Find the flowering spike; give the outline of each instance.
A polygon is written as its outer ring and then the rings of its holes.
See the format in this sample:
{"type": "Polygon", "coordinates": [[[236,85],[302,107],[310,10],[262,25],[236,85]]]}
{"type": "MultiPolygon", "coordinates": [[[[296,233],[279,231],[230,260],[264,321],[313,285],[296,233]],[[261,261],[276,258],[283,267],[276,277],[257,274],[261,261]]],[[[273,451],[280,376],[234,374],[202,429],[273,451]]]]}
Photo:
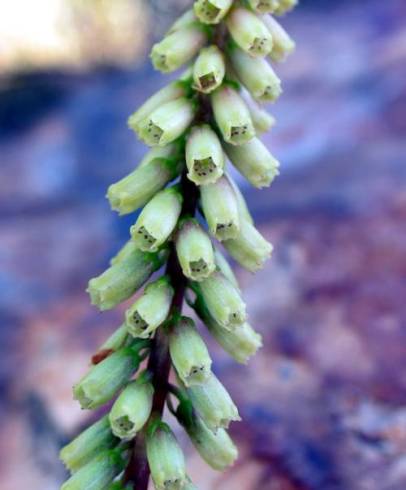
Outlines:
{"type": "Polygon", "coordinates": [[[149,338],[158,327],[165,321],[168,316],[174,292],[173,286],[172,288],[167,277],[161,277],[161,278],[149,284],[145,289],[143,294],[126,312],[126,317],[125,324],[128,331],[132,336],[140,338],[149,338]]]}
{"type": "Polygon", "coordinates": [[[270,15],[265,15],[263,18],[264,22],[272,36],[273,40],[273,47],[271,52],[269,56],[272,60],[277,61],[282,61],[286,59],[288,55],[294,51],[295,47],[295,43],[293,40],[279,22],[270,15]]]}
{"type": "Polygon", "coordinates": [[[115,402],[110,412],[109,417],[110,424],[113,432],[116,436],[122,439],[130,439],[134,437],[141,428],[142,430],[150,415],[152,407],[152,401],[154,390],[152,384],[142,379],[131,382],[125,387],[115,402]]]}
{"type": "Polygon", "coordinates": [[[274,101],[279,97],[282,92],[280,80],[275,73],[268,62],[262,58],[255,58],[246,53],[238,47],[234,46],[229,51],[231,60],[238,77],[255,99],[262,101],[274,101]]]}
{"type": "Polygon", "coordinates": [[[92,304],[97,306],[101,310],[106,310],[111,309],[131,296],[143,285],[153,272],[160,268],[166,259],[167,255],[167,251],[161,251],[157,254],[147,253],[136,249],[134,244],[131,251],[129,246],[126,250],[126,255],[109,267],[107,270],[97,277],[90,280],[88,286],[87,291],[90,296],[92,304]]]}
{"type": "Polygon", "coordinates": [[[195,114],[195,105],[191,100],[183,97],[166,103],[154,110],[150,115],[140,122],[137,128],[137,132],[140,138],[149,146],[164,146],[172,142],[183,134],[188,128],[192,122],[195,114]]]}
{"type": "Polygon", "coordinates": [[[147,432],[146,443],[147,457],[152,477],[156,490],[182,490],[188,482],[185,467],[185,462],[183,453],[174,435],[168,425],[160,421],[152,422],[147,432]]]}
{"type": "Polygon", "coordinates": [[[125,347],[115,352],[98,364],[92,367],[88,373],[73,387],[74,398],[78,400],[83,409],[92,409],[97,408],[107,402],[114,396],[117,391],[125,385],[130,377],[139,368],[139,357],[136,351],[129,347],[125,347]]]}
{"type": "Polygon", "coordinates": [[[224,241],[223,244],[226,249],[233,258],[249,271],[255,272],[262,268],[265,262],[271,255],[273,248],[271,244],[260,234],[252,224],[247,221],[242,220],[239,234],[236,238],[224,241]]]}
{"type": "Polygon", "coordinates": [[[270,13],[274,12],[278,5],[279,0],[248,0],[248,2],[251,8],[255,11],[262,14],[270,13]]]}
{"type": "Polygon", "coordinates": [[[100,490],[106,490],[111,482],[112,483],[115,478],[125,467],[125,462],[119,452],[114,450],[112,451],[104,451],[74,473],[69,480],[68,480],[61,486],[61,490],[81,490],[85,489],[100,490]]]}
{"type": "Polygon", "coordinates": [[[232,0],[196,0],[194,4],[194,10],[195,14],[199,19],[202,22],[206,24],[218,24],[225,16],[228,12],[232,4],[232,0]]]}
{"type": "Polygon", "coordinates": [[[107,415],[100,419],[81,433],[67,445],[62,448],[60,452],[60,458],[63,462],[69,471],[73,473],[85,465],[99,453],[104,450],[112,448],[117,444],[118,440],[112,433],[107,415]]]}
{"type": "Polygon", "coordinates": [[[220,324],[225,328],[230,330],[240,325],[246,321],[246,311],[245,304],[242,299],[238,290],[224,275],[216,270],[210,277],[199,283],[196,289],[203,299],[210,313],[215,319],[220,324]]]}
{"type": "Polygon", "coordinates": [[[151,57],[154,67],[158,70],[165,73],[174,71],[192,59],[204,45],[207,40],[206,29],[200,24],[196,22],[195,23],[187,25],[182,28],[173,31],[169,34],[160,42],[154,45],[151,52],[151,57]]]}
{"type": "Polygon", "coordinates": [[[156,252],[162,244],[164,244],[173,231],[180,215],[183,199],[177,187],[172,187],[159,192],[154,196],[141,212],[135,224],[130,229],[131,236],[136,247],[146,252],[156,252]]]}
{"type": "Polygon", "coordinates": [[[211,360],[206,346],[203,340],[198,333],[192,320],[186,317],[182,317],[172,326],[169,336],[169,347],[172,362],[181,381],[187,386],[203,383],[207,380],[211,373],[211,360]]]}
{"type": "Polygon", "coordinates": [[[217,46],[213,45],[206,48],[202,49],[194,64],[193,71],[194,88],[200,92],[208,94],[220,86],[225,75],[225,63],[224,56],[217,46]]]}
{"type": "Polygon", "coordinates": [[[185,219],[180,226],[176,238],[176,249],[178,258],[184,275],[190,279],[197,281],[201,281],[210,275],[214,271],[215,267],[213,247],[210,239],[200,226],[196,220],[192,219],[185,219]]]}
{"type": "Polygon", "coordinates": [[[213,92],[211,96],[212,106],[215,119],[225,141],[234,145],[240,145],[250,140],[255,136],[255,132],[248,108],[242,99],[236,91],[230,87],[223,86],[213,92]]]}
{"type": "Polygon", "coordinates": [[[214,432],[208,428],[204,422],[190,410],[188,404],[184,414],[182,403],[180,404],[177,413],[178,421],[182,424],[190,438],[194,446],[202,458],[215,470],[222,471],[234,463],[238,456],[238,451],[236,447],[226,431],[221,427],[214,432]]]}
{"type": "MultiPolygon", "coordinates": [[[[131,173],[108,188],[107,196],[112,209],[119,212],[120,215],[129,214],[145,204],[160,190],[170,181],[178,175],[183,166],[183,161],[179,159],[155,158],[149,161],[144,159],[142,164],[131,173]]],[[[144,158],[149,158],[153,155],[148,155],[144,158]]]]}
{"type": "Polygon", "coordinates": [[[210,430],[215,432],[220,428],[227,429],[231,421],[236,421],[241,420],[239,416],[237,408],[228,393],[224,387],[213,373],[205,383],[188,387],[187,392],[195,410],[199,416],[210,430]]]}
{"type": "Polygon", "coordinates": [[[209,125],[206,124],[198,126],[193,126],[186,145],[186,162],[188,170],[188,178],[196,184],[199,185],[213,183],[223,174],[224,160],[224,153],[216,133],[211,129],[209,125]]]}
{"type": "Polygon", "coordinates": [[[269,186],[273,180],[279,173],[279,163],[270,153],[266,147],[259,139],[255,139],[245,144],[238,147],[225,144],[225,150],[232,163],[251,184],[257,188],[261,188],[269,186]]]}
{"type": "Polygon", "coordinates": [[[228,29],[233,39],[240,48],[252,56],[257,57],[263,57],[269,54],[272,49],[272,38],[270,33],[263,21],[256,15],[243,7],[236,7],[231,11],[226,20],[228,29]]]}

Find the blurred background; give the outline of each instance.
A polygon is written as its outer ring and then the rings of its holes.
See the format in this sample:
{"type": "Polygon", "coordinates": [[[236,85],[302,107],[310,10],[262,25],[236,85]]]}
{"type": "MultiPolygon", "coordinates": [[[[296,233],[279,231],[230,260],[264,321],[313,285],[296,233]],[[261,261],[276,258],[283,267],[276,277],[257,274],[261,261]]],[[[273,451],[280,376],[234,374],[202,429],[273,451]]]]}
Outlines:
{"type": "MultiPolygon", "coordinates": [[[[263,334],[265,346],[247,367],[236,365],[211,342],[217,372],[239,406],[243,422],[232,426],[232,434],[241,449],[241,457],[233,470],[221,476],[204,465],[180,432],[192,478],[201,490],[404,490],[406,486],[406,180],[406,3],[402,0],[303,1],[298,9],[282,21],[297,42],[297,53],[276,69],[284,83],[284,95],[271,109],[279,122],[267,137],[268,145],[281,162],[281,175],[269,190],[255,191],[239,179],[261,230],[275,245],[275,254],[264,270],[254,276],[237,268],[252,324],[263,334]]],[[[124,307],[101,315],[91,306],[84,290],[89,278],[103,271],[109,258],[125,241],[134,216],[119,218],[111,212],[104,196],[107,186],[132,170],[146,150],[126,127],[127,116],[147,97],[168,81],[151,69],[148,59],[149,47],[191,1],[80,0],[0,0],[0,350],[1,390],[0,489],[56,490],[66,475],[57,457],[58,449],[90,419],[71,398],[71,385],[84,373],[97,346],[119,325],[124,307]]]]}

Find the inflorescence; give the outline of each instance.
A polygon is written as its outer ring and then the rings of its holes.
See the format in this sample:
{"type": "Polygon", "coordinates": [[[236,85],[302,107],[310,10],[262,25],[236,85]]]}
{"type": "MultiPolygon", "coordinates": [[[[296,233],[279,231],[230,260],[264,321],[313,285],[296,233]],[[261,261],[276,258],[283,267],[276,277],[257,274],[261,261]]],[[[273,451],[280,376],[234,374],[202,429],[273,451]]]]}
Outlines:
{"type": "Polygon", "coordinates": [[[294,7],[297,0],[196,0],[193,7],[175,22],[162,41],[153,46],[151,56],[154,67],[165,74],[189,65],[179,78],[154,94],[129,118],[129,125],[150,150],[134,171],[108,188],[107,196],[112,209],[123,215],[142,209],[130,232],[130,239],[112,260],[107,271],[89,281],[88,290],[92,303],[102,310],[111,309],[132,296],[166,263],[165,272],[148,283],[143,292],[126,310],[123,323],[103,345],[92,359],[92,368],[73,388],[74,395],[83,409],[96,409],[110,402],[110,411],[61,450],[61,458],[72,475],[62,486],[62,490],[146,489],[150,473],[157,490],[195,489],[186,472],[184,455],[171,428],[162,419],[165,404],[185,430],[199,454],[212,468],[222,471],[237,459],[237,449],[227,432],[230,422],[240,420],[238,410],[225,388],[212,371],[212,362],[207,348],[193,320],[181,314],[184,298],[213,337],[237,362],[246,363],[261,345],[261,337],[248,323],[246,310],[236,278],[222,253],[213,244],[213,237],[231,257],[252,273],[259,270],[271,255],[272,247],[256,228],[243,196],[226,167],[227,159],[256,188],[268,187],[278,173],[279,164],[258,137],[276,122],[260,103],[275,101],[281,94],[281,83],[268,60],[279,62],[293,51],[295,44],[274,16],[282,15],[294,7]],[[172,366],[176,382],[168,381],[172,366]]]}

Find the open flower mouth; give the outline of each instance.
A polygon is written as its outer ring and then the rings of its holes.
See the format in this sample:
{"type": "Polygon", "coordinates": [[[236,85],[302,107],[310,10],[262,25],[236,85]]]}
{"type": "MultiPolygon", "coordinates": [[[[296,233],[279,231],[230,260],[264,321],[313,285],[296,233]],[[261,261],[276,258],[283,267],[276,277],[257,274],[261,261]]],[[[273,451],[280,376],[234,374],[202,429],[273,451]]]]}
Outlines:
{"type": "Polygon", "coordinates": [[[199,14],[209,22],[215,22],[221,11],[221,10],[214,5],[208,0],[207,0],[202,3],[200,8],[199,10],[199,14]]]}
{"type": "Polygon", "coordinates": [[[249,49],[251,53],[260,55],[262,54],[266,55],[268,51],[269,40],[265,38],[260,37],[256,37],[253,41],[249,49]]]}
{"type": "Polygon", "coordinates": [[[146,250],[150,250],[154,248],[154,244],[156,243],[156,239],[148,232],[144,226],[141,226],[136,232],[134,239],[139,245],[141,249],[146,250]]]}
{"type": "Polygon", "coordinates": [[[194,160],[193,169],[196,174],[200,177],[206,177],[215,172],[217,167],[216,166],[211,156],[206,158],[198,160],[194,160]]]}
{"type": "Polygon", "coordinates": [[[202,89],[207,90],[217,85],[217,81],[216,77],[214,73],[209,73],[199,77],[199,82],[202,89]]]}
{"type": "Polygon", "coordinates": [[[135,311],[132,316],[132,323],[135,328],[140,330],[141,331],[145,331],[148,327],[149,326],[148,324],[141,316],[138,312],[139,311],[135,311]]]}
{"type": "Polygon", "coordinates": [[[150,120],[146,129],[146,136],[145,138],[147,143],[153,144],[155,143],[159,143],[164,131],[151,120],[150,120]]]}

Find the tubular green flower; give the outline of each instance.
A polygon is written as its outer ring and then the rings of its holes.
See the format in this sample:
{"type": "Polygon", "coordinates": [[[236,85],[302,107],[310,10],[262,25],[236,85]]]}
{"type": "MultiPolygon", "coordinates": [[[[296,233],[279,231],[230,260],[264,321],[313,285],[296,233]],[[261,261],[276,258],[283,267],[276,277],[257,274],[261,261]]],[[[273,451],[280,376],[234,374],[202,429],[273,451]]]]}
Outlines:
{"type": "Polygon", "coordinates": [[[113,406],[110,412],[109,417],[111,428],[114,434],[119,438],[128,440],[134,437],[145,425],[151,413],[154,389],[151,383],[140,379],[131,382],[127,385],[118,397],[113,406]]]}
{"type": "Polygon", "coordinates": [[[225,328],[230,330],[246,321],[246,308],[238,290],[221,272],[215,271],[211,276],[198,284],[197,291],[202,297],[212,317],[225,328]]]}
{"type": "Polygon", "coordinates": [[[278,5],[279,1],[280,0],[248,0],[248,2],[252,9],[257,12],[262,14],[274,12],[278,5]]]}
{"type": "Polygon", "coordinates": [[[241,7],[237,7],[232,9],[226,20],[227,27],[232,37],[239,47],[252,56],[257,57],[263,57],[269,54],[272,49],[272,38],[266,26],[259,17],[247,9],[241,7]]]}
{"type": "Polygon", "coordinates": [[[271,255],[273,248],[271,244],[265,240],[265,239],[252,224],[245,220],[241,220],[240,232],[236,238],[224,241],[223,244],[224,246],[231,256],[245,268],[251,272],[255,272],[262,268],[265,262],[271,255]]]}
{"type": "Polygon", "coordinates": [[[227,179],[223,176],[216,182],[212,184],[201,186],[200,189],[201,202],[204,214],[207,221],[210,232],[220,241],[237,236],[239,229],[239,219],[238,202],[235,193],[227,179]]]}
{"type": "Polygon", "coordinates": [[[185,414],[182,413],[182,404],[178,407],[177,416],[178,419],[185,429],[196,449],[205,462],[215,470],[222,471],[234,463],[238,456],[238,451],[236,447],[226,431],[221,427],[214,432],[208,428],[202,420],[191,411],[185,414]]]}
{"type": "Polygon", "coordinates": [[[220,86],[225,76],[225,64],[224,55],[217,46],[213,45],[201,50],[199,55],[194,64],[193,71],[194,88],[200,92],[206,93],[206,94],[211,92],[220,86]]]}
{"type": "Polygon", "coordinates": [[[212,362],[206,346],[203,340],[196,330],[194,323],[190,318],[182,317],[172,326],[169,336],[169,349],[172,362],[181,381],[187,386],[203,383],[207,380],[211,373],[211,366],[212,362]]]}
{"type": "Polygon", "coordinates": [[[118,440],[112,433],[107,414],[89,427],[75,438],[67,445],[60,450],[60,458],[65,465],[72,473],[75,472],[87,463],[103,450],[110,449],[116,445],[118,440]]]}
{"type": "Polygon", "coordinates": [[[186,148],[186,162],[188,170],[188,178],[197,185],[207,184],[212,183],[219,179],[223,173],[224,161],[224,153],[219,140],[215,132],[211,129],[209,125],[206,124],[193,127],[187,141],[186,148]]]}
{"type": "Polygon", "coordinates": [[[230,87],[223,86],[213,92],[211,96],[211,101],[215,119],[225,141],[231,144],[240,145],[250,140],[255,136],[255,132],[248,108],[242,99],[236,91],[230,87]]]}
{"type": "Polygon", "coordinates": [[[125,463],[119,452],[114,450],[112,451],[105,451],[97,456],[76,472],[62,485],[61,490],[106,490],[120,472],[124,469],[125,463]]]}
{"type": "Polygon", "coordinates": [[[128,331],[132,336],[140,338],[148,338],[166,319],[169,313],[174,291],[173,287],[171,286],[167,277],[162,277],[157,280],[149,284],[145,289],[143,295],[125,312],[126,319],[125,323],[128,331]]]}
{"type": "Polygon", "coordinates": [[[128,118],[128,126],[138,133],[140,126],[140,124],[155,110],[164,104],[184,96],[187,95],[187,88],[185,83],[177,80],[164,87],[153,95],[136,111],[128,118]]]}
{"type": "Polygon", "coordinates": [[[241,94],[248,108],[253,124],[255,131],[257,135],[264,133],[268,131],[276,124],[276,120],[272,115],[259,105],[259,103],[252,99],[249,95],[242,92],[241,94]]]}
{"type": "Polygon", "coordinates": [[[275,73],[268,62],[262,58],[255,58],[249,55],[234,45],[229,51],[231,61],[238,77],[255,99],[262,101],[275,101],[282,93],[280,80],[275,73]]]}
{"type": "Polygon", "coordinates": [[[194,4],[194,10],[195,14],[199,19],[202,22],[206,24],[218,24],[225,16],[228,12],[232,4],[232,0],[196,0],[194,4]]]}
{"type": "Polygon", "coordinates": [[[293,52],[295,48],[295,43],[286,31],[280,24],[279,22],[270,15],[266,15],[262,18],[272,36],[273,40],[273,47],[271,52],[269,56],[272,60],[277,61],[281,61],[285,60],[287,56],[293,52]]]}
{"type": "Polygon", "coordinates": [[[156,490],[180,490],[184,488],[188,482],[185,467],[185,462],[183,453],[174,435],[168,425],[162,422],[156,422],[152,424],[147,432],[146,443],[147,458],[156,490]]]}
{"type": "Polygon", "coordinates": [[[164,146],[172,142],[184,133],[188,128],[192,122],[195,114],[195,105],[193,101],[184,97],[181,97],[164,104],[153,111],[150,115],[140,122],[137,128],[137,132],[140,138],[149,146],[164,146]]]}
{"type": "Polygon", "coordinates": [[[194,57],[207,41],[206,29],[200,23],[196,22],[191,24],[186,25],[182,28],[174,30],[169,34],[160,42],[154,45],[151,52],[151,58],[155,69],[165,73],[175,71],[194,57]]]}
{"type": "Polygon", "coordinates": [[[266,147],[259,139],[256,138],[251,141],[238,147],[225,144],[225,150],[232,163],[249,182],[257,188],[261,188],[269,186],[273,180],[279,173],[279,163],[270,153],[266,147]]]}
{"type": "Polygon", "coordinates": [[[249,358],[253,356],[262,345],[262,337],[246,322],[231,331],[224,329],[210,314],[202,299],[198,298],[194,305],[194,309],[211,334],[215,339],[223,348],[226,352],[238,362],[244,364],[248,362],[249,358]]]}
{"type": "MultiPolygon", "coordinates": [[[[170,181],[174,179],[182,169],[184,162],[180,159],[175,160],[163,158],[155,158],[150,161],[143,160],[140,166],[124,178],[109,187],[107,195],[112,209],[119,212],[120,215],[128,214],[143,206],[160,190],[170,181]]],[[[152,157],[152,155],[148,155],[144,158],[152,157]]]]}
{"type": "Polygon", "coordinates": [[[189,9],[176,20],[169,29],[167,33],[167,35],[168,35],[174,32],[190,26],[192,24],[196,23],[197,19],[193,10],[194,9],[189,9]]]}
{"type": "Polygon", "coordinates": [[[114,396],[117,391],[125,385],[130,377],[139,368],[139,357],[136,351],[129,347],[125,347],[110,355],[98,364],[92,367],[89,371],[73,388],[74,398],[79,401],[82,409],[94,409],[99,407],[110,400],[114,396]]]}
{"type": "Polygon", "coordinates": [[[147,204],[141,212],[135,224],[130,229],[132,239],[136,247],[146,252],[156,252],[162,244],[164,244],[174,230],[181,212],[183,197],[176,186],[161,191],[154,196],[147,204]]]}
{"type": "Polygon", "coordinates": [[[235,287],[235,288],[239,290],[239,285],[236,277],[231,267],[226,259],[222,253],[216,248],[215,251],[215,259],[216,265],[219,270],[235,287]]]}
{"type": "Polygon", "coordinates": [[[298,0],[278,0],[278,5],[275,10],[274,13],[277,15],[283,15],[288,12],[292,10],[298,3],[298,0]]]}
{"type": "Polygon", "coordinates": [[[133,244],[133,249],[126,249],[126,256],[123,256],[99,276],[90,280],[88,286],[87,291],[90,296],[92,304],[97,306],[101,310],[106,310],[111,309],[131,296],[144,284],[154,271],[158,270],[163,264],[167,257],[167,251],[161,251],[156,254],[147,253],[136,249],[133,244]]]}
{"type": "Polygon", "coordinates": [[[253,219],[249,210],[246,202],[245,199],[238,186],[233,179],[230,174],[226,174],[226,177],[233,189],[235,193],[237,200],[240,219],[246,220],[252,224],[253,224],[253,219]]]}
{"type": "Polygon", "coordinates": [[[185,219],[181,224],[178,232],[176,236],[176,249],[178,258],[184,275],[190,279],[197,281],[203,280],[207,277],[214,271],[215,267],[213,246],[210,239],[195,219],[185,219]]]}
{"type": "Polygon", "coordinates": [[[238,411],[230,396],[224,387],[213,373],[205,383],[188,387],[187,392],[195,410],[199,416],[210,430],[215,432],[221,428],[227,429],[231,421],[236,421],[241,420],[239,416],[238,411]]]}
{"type": "Polygon", "coordinates": [[[117,350],[125,345],[128,338],[129,338],[126,326],[124,323],[119,327],[118,327],[108,339],[99,347],[98,351],[114,350],[113,351],[117,350]]]}

